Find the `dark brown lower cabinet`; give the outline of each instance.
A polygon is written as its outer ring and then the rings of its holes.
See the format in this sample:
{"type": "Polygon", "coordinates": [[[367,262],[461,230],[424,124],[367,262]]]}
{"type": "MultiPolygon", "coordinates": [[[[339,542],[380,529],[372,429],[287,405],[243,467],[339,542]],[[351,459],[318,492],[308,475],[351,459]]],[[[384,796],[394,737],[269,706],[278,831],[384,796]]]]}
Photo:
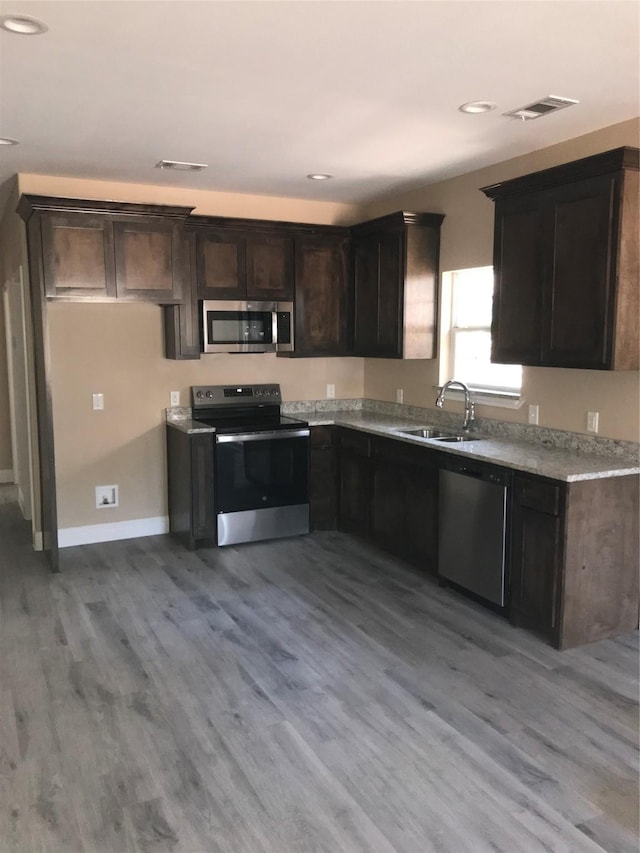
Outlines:
{"type": "Polygon", "coordinates": [[[424,570],[435,573],[437,566],[437,508],[438,480],[437,455],[428,449],[411,446],[395,439],[373,438],[357,430],[339,429],[338,479],[339,485],[339,529],[367,538],[387,551],[411,562],[424,570]]]}
{"type": "Polygon", "coordinates": [[[510,614],[512,623],[531,629],[552,641],[557,628],[559,604],[558,599],[560,570],[562,559],[562,520],[564,495],[559,484],[518,475],[514,477],[510,585],[510,614]]]}
{"type": "Polygon", "coordinates": [[[325,425],[312,427],[310,431],[310,524],[311,530],[331,530],[336,528],[337,520],[337,492],[335,430],[333,426],[325,425]]]}
{"type": "Polygon", "coordinates": [[[368,434],[354,430],[338,428],[338,528],[343,531],[365,537],[369,536],[370,500],[371,482],[370,471],[370,446],[371,440],[368,434]]]}
{"type": "Polygon", "coordinates": [[[425,448],[415,447],[394,439],[376,439],[372,441],[370,531],[371,539],[386,550],[434,574],[437,569],[437,531],[438,469],[435,454],[425,448]]]}
{"type": "Polygon", "coordinates": [[[569,648],[632,631],[638,626],[638,603],[639,535],[638,530],[639,480],[636,475],[563,483],[517,474],[514,479],[512,543],[510,567],[511,599],[511,622],[538,632],[558,648],[569,648]]]}
{"type": "Polygon", "coordinates": [[[198,541],[207,540],[216,545],[217,536],[214,497],[214,446],[213,433],[187,434],[167,424],[167,443],[168,487],[170,531],[180,537],[190,549],[195,548],[198,541]]]}

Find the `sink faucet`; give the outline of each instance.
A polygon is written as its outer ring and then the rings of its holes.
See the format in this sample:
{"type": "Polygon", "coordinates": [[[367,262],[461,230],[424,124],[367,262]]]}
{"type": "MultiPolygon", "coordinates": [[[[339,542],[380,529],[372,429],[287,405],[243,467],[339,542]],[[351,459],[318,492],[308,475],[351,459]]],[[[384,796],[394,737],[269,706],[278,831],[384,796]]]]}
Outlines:
{"type": "Polygon", "coordinates": [[[445,383],[440,390],[435,402],[438,408],[442,408],[445,401],[446,392],[453,386],[458,386],[463,390],[465,397],[465,409],[463,425],[463,430],[468,430],[470,424],[475,418],[475,409],[468,386],[463,382],[456,380],[450,380],[445,383]]]}

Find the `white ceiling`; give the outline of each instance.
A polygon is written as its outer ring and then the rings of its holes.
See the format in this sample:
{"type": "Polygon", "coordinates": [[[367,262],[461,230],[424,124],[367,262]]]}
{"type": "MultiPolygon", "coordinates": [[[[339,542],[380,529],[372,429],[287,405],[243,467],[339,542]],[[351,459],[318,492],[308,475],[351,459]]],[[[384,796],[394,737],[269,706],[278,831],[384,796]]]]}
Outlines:
{"type": "Polygon", "coordinates": [[[308,1],[180,0],[47,0],[43,2],[0,0],[0,15],[23,14],[42,19],[50,29],[42,36],[18,36],[0,30],[0,135],[19,139],[19,146],[0,147],[0,184],[19,171],[352,203],[360,203],[498,162],[639,115],[639,4],[634,1],[471,0],[308,1]],[[525,123],[501,115],[550,94],[580,100],[577,106],[525,123]],[[153,169],[161,158],[210,164],[203,173],[176,173],[153,169]],[[456,109],[464,102],[483,99],[498,103],[493,113],[469,117],[456,109]],[[305,179],[308,172],[329,172],[335,179],[320,183],[305,179]]]}

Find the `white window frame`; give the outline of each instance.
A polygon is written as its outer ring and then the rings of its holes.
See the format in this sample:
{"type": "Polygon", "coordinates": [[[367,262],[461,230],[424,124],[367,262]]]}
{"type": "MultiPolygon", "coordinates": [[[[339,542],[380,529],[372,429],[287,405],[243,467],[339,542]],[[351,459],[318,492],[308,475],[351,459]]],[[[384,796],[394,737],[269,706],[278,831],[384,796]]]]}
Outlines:
{"type": "MultiPolygon", "coordinates": [[[[458,333],[480,331],[490,332],[490,326],[485,325],[458,327],[454,326],[454,288],[456,269],[442,273],[440,324],[439,367],[438,379],[440,388],[447,380],[454,379],[465,381],[464,376],[455,375],[454,366],[455,338],[458,333]]],[[[521,389],[501,388],[467,383],[472,391],[474,401],[480,403],[498,407],[518,409],[526,402],[521,389]]],[[[446,394],[453,399],[464,399],[463,392],[452,389],[446,394]]]]}

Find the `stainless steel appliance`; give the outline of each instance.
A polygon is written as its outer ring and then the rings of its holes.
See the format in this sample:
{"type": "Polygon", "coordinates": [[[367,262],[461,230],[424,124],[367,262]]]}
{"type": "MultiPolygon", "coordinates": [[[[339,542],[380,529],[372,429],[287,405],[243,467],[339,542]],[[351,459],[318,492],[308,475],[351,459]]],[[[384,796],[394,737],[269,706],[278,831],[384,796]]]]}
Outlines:
{"type": "Polygon", "coordinates": [[[507,521],[507,496],[511,481],[511,472],[474,461],[460,460],[450,457],[440,475],[439,514],[439,556],[438,573],[441,579],[448,581],[501,608],[505,608],[505,576],[507,521]]]}
{"type": "Polygon", "coordinates": [[[192,418],[214,428],[214,501],[217,525],[217,545],[224,545],[309,533],[309,428],[307,422],[280,415],[281,393],[277,383],[239,386],[197,386],[192,388],[192,418]]]}
{"type": "Polygon", "coordinates": [[[293,351],[294,343],[293,318],[293,302],[230,301],[204,300],[202,304],[202,331],[203,353],[236,352],[251,353],[262,352],[293,351]]]}

